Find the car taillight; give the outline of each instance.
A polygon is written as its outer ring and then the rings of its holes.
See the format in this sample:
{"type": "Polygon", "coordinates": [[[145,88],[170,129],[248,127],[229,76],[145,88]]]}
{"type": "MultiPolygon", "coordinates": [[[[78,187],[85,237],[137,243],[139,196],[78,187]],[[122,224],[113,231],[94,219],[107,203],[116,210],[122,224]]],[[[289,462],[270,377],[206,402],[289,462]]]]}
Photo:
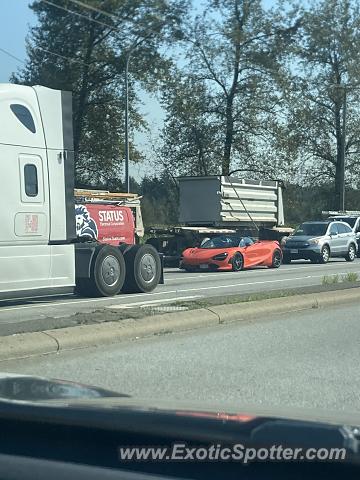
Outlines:
{"type": "Polygon", "coordinates": [[[218,254],[211,258],[214,260],[216,260],[221,261],[226,259],[228,255],[228,254],[224,252],[225,253],[218,254]]]}

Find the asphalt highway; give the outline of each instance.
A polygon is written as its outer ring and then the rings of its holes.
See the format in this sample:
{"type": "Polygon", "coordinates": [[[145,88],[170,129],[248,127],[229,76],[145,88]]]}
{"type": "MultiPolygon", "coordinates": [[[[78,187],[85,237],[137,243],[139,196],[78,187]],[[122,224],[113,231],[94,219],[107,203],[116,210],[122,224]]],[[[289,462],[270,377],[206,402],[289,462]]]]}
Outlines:
{"type": "Polygon", "coordinates": [[[281,409],[300,408],[347,413],[360,411],[360,379],[358,367],[360,336],[359,305],[354,303],[335,307],[315,309],[286,313],[253,321],[145,338],[99,347],[95,347],[8,362],[0,362],[0,371],[38,375],[87,383],[130,394],[141,400],[156,399],[198,402],[200,406],[214,402],[219,405],[230,403],[241,408],[247,404],[268,409],[272,407],[281,409]]]}
{"type": "Polygon", "coordinates": [[[200,299],[204,297],[222,296],[226,295],[259,292],[316,285],[321,285],[324,276],[338,275],[339,279],[349,272],[356,272],[360,276],[360,258],[351,263],[349,263],[341,259],[335,259],[324,265],[298,261],[288,265],[283,265],[278,269],[259,268],[238,272],[209,272],[189,273],[173,268],[165,268],[165,285],[160,285],[152,292],[148,294],[121,294],[116,297],[106,298],[83,298],[73,295],[4,302],[0,302],[0,325],[38,319],[45,319],[50,317],[56,319],[70,316],[79,313],[89,313],[107,307],[114,309],[124,309],[134,306],[140,307],[165,305],[178,300],[182,301],[200,299]]]}

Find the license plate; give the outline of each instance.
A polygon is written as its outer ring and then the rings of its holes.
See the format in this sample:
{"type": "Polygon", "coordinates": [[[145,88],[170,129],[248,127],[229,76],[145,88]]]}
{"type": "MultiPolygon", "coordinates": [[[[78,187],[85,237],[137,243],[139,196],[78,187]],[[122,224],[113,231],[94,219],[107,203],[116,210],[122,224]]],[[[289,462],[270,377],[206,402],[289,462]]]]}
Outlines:
{"type": "Polygon", "coordinates": [[[292,254],[298,254],[298,249],[291,249],[290,252],[292,254]]]}
{"type": "Polygon", "coordinates": [[[206,264],[201,264],[200,267],[200,269],[208,269],[208,265],[206,264]]]}

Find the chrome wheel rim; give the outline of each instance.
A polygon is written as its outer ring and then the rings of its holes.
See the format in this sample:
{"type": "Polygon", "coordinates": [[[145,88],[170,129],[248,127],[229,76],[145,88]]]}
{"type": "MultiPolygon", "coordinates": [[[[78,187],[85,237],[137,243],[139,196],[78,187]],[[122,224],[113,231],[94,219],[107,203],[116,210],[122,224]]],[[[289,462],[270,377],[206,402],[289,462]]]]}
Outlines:
{"type": "Polygon", "coordinates": [[[234,257],[233,264],[236,270],[241,270],[243,264],[242,257],[239,255],[234,257]]]}
{"type": "Polygon", "coordinates": [[[140,270],[140,275],[144,282],[149,283],[151,283],[154,279],[156,275],[156,261],[153,255],[146,253],[148,254],[144,254],[140,260],[139,264],[140,270]]]}
{"type": "Polygon", "coordinates": [[[280,266],[281,264],[281,256],[277,251],[274,256],[274,265],[276,266],[280,266]]]}
{"type": "Polygon", "coordinates": [[[325,247],[323,250],[322,255],[323,260],[326,262],[329,260],[329,252],[328,248],[325,247]]]}
{"type": "Polygon", "coordinates": [[[349,257],[352,261],[355,257],[355,250],[353,246],[351,245],[349,249],[349,257]]]}
{"type": "Polygon", "coordinates": [[[104,259],[101,266],[101,275],[104,283],[110,287],[114,286],[118,282],[120,275],[120,265],[117,258],[112,255],[107,255],[104,259]]]}

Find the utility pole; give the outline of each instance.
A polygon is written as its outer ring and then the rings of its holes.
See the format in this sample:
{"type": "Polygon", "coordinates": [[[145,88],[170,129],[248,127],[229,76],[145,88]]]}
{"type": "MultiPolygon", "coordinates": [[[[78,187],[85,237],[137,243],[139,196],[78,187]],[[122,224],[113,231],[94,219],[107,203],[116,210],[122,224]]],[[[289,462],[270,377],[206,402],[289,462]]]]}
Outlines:
{"type": "Polygon", "coordinates": [[[343,100],[342,123],[342,143],[341,147],[340,170],[340,189],[339,204],[340,210],[345,211],[345,178],[346,156],[346,121],[347,99],[347,87],[348,86],[344,85],[343,90],[343,100]]]}
{"type": "Polygon", "coordinates": [[[128,109],[129,111],[128,88],[128,76],[129,62],[131,54],[131,49],[126,56],[125,73],[125,183],[126,193],[130,192],[129,166],[129,116],[128,109]]]}

